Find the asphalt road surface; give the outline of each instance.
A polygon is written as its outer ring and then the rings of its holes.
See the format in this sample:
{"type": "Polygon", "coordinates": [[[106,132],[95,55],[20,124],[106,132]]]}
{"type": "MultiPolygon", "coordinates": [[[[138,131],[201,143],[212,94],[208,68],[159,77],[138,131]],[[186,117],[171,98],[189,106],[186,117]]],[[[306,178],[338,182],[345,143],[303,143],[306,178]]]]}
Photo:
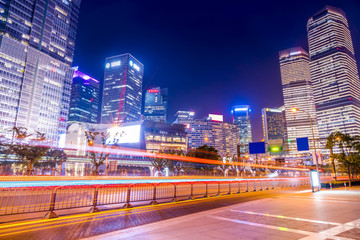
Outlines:
{"type": "Polygon", "coordinates": [[[209,239],[345,239],[360,239],[360,188],[348,191],[338,190],[311,193],[308,187],[246,193],[154,205],[125,209],[109,210],[96,213],[92,213],[64,216],[54,219],[38,219],[19,222],[14,221],[0,224],[0,239],[77,239],[84,238],[105,239],[209,239]]]}

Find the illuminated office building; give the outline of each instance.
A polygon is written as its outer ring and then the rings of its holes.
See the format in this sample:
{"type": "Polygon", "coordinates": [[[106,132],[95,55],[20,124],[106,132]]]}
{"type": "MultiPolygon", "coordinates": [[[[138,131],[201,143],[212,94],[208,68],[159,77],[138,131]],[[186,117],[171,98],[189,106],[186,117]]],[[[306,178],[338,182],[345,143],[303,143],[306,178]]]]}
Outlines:
{"type": "Polygon", "coordinates": [[[101,118],[101,123],[106,124],[118,124],[136,121],[140,121],[142,98],[142,83],[144,71],[144,65],[130,54],[126,53],[121,55],[106,58],[105,62],[105,66],[102,101],[101,118]]]}
{"type": "Polygon", "coordinates": [[[360,86],[357,65],[355,59],[353,45],[348,23],[345,13],[340,9],[327,6],[309,19],[307,24],[309,51],[311,60],[310,67],[312,82],[320,135],[321,138],[326,138],[331,132],[338,131],[352,135],[360,135],[360,86]]]}
{"type": "Polygon", "coordinates": [[[238,125],[239,129],[240,145],[240,152],[243,153],[248,153],[248,144],[253,141],[252,140],[251,124],[250,119],[250,113],[251,111],[250,106],[246,105],[237,105],[232,108],[231,112],[233,116],[233,123],[237,125],[238,125]]]}
{"type": "Polygon", "coordinates": [[[311,142],[312,138],[312,130],[309,115],[311,116],[315,139],[319,138],[316,114],[310,74],[309,63],[310,61],[308,53],[303,49],[299,47],[295,48],[292,48],[285,50],[279,52],[279,58],[282,84],[284,101],[285,112],[287,132],[290,150],[296,150],[296,138],[307,137],[311,142]],[[291,110],[296,107],[299,111],[295,112],[291,110]]]}
{"type": "Polygon", "coordinates": [[[264,108],[260,111],[262,111],[262,121],[263,125],[264,139],[265,143],[268,143],[269,141],[276,140],[281,140],[281,142],[285,142],[286,140],[286,129],[285,114],[285,110],[284,106],[279,108],[264,108]]]}
{"type": "Polygon", "coordinates": [[[237,154],[237,146],[240,142],[239,133],[239,129],[238,125],[229,123],[222,122],[222,115],[217,115],[211,114],[208,118],[202,119],[197,119],[189,123],[188,135],[189,147],[193,149],[197,148],[204,145],[212,146],[217,149],[220,156],[224,157],[229,156],[231,157],[237,154]]]}
{"type": "Polygon", "coordinates": [[[46,140],[56,145],[60,135],[65,133],[67,119],[68,115],[71,85],[74,71],[71,67],[74,51],[80,0],[52,0],[44,1],[22,0],[14,0],[10,1],[0,1],[0,131],[0,135],[11,137],[9,130],[15,126],[27,128],[29,132],[34,133],[38,131],[46,134],[46,140]]]}
{"type": "Polygon", "coordinates": [[[70,105],[68,121],[71,122],[75,122],[98,123],[99,103],[99,81],[90,76],[80,72],[76,67],[73,79],[71,91],[70,105]]]}
{"type": "Polygon", "coordinates": [[[145,120],[148,120],[158,122],[166,122],[167,116],[168,91],[168,90],[169,89],[165,88],[155,87],[157,88],[152,88],[147,90],[145,94],[145,99],[144,114],[145,120]]]}
{"type": "Polygon", "coordinates": [[[174,123],[182,124],[186,125],[191,123],[193,120],[194,122],[195,112],[191,111],[177,111],[176,115],[175,113],[176,121],[175,119],[174,123]]]}
{"type": "MultiPolygon", "coordinates": [[[[129,160],[129,157],[138,156],[138,152],[129,151],[128,149],[136,149],[145,150],[152,153],[155,152],[163,152],[172,150],[177,151],[187,152],[187,134],[185,131],[185,126],[180,124],[171,124],[144,120],[129,123],[125,123],[120,126],[114,126],[111,124],[96,124],[76,122],[69,125],[66,136],[66,145],[71,147],[67,151],[70,155],[85,156],[89,147],[85,136],[85,132],[90,130],[100,132],[109,135],[107,139],[107,144],[124,148],[118,149],[118,153],[114,150],[113,152],[117,154],[119,159],[125,160],[129,160]]],[[[95,144],[101,144],[101,139],[99,138],[95,140],[95,144]]],[[[109,156],[113,158],[117,156],[111,155],[109,156]]]]}

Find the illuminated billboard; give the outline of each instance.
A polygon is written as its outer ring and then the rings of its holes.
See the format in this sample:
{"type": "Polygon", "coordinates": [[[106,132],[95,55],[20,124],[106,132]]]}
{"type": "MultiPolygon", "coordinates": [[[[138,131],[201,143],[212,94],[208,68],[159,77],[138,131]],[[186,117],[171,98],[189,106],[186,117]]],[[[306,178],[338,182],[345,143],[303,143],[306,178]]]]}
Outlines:
{"type": "Polygon", "coordinates": [[[159,89],[151,89],[147,91],[150,93],[158,93],[159,91],[159,89]]]}
{"type": "Polygon", "coordinates": [[[209,119],[210,117],[211,121],[214,121],[223,122],[223,115],[211,114],[209,114],[209,119]]]}
{"type": "Polygon", "coordinates": [[[108,129],[108,132],[109,136],[107,139],[106,143],[110,145],[126,143],[139,143],[140,141],[140,135],[141,125],[135,125],[131,126],[119,127],[115,127],[108,129]]]}

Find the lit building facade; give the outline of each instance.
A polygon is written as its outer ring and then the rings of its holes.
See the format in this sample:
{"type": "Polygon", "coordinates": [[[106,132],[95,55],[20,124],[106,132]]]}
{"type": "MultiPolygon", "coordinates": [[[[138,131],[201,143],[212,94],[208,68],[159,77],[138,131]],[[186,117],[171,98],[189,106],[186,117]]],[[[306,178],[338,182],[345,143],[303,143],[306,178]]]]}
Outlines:
{"type": "MultiPolygon", "coordinates": [[[[140,121],[122,124],[121,126],[114,126],[111,124],[93,124],[76,122],[69,125],[66,136],[66,145],[71,150],[67,150],[69,155],[81,156],[85,156],[88,149],[87,140],[85,135],[85,131],[94,131],[109,134],[106,143],[110,145],[122,147],[116,154],[116,150],[112,150],[113,154],[109,157],[113,158],[126,159],[132,156],[137,156],[138,159],[146,159],[146,157],[139,157],[139,152],[133,152],[129,149],[145,150],[152,153],[165,152],[170,150],[187,152],[187,134],[185,131],[185,126],[180,124],[172,124],[149,121],[144,121],[140,121]]],[[[96,145],[101,143],[100,137],[93,143],[96,145]]]]}
{"type": "Polygon", "coordinates": [[[347,19],[345,13],[340,9],[328,6],[326,7],[309,19],[307,24],[309,51],[311,59],[310,68],[319,127],[319,133],[321,138],[326,138],[331,132],[338,131],[352,135],[356,135],[360,134],[360,86],[357,65],[355,60],[352,40],[347,19]]]}
{"type": "Polygon", "coordinates": [[[312,141],[312,130],[309,115],[311,116],[315,140],[319,138],[319,136],[314,99],[311,82],[309,65],[310,59],[308,53],[303,49],[299,47],[284,50],[279,52],[279,58],[282,84],[284,101],[287,135],[289,143],[289,150],[296,150],[296,138],[308,137],[309,141],[312,141]],[[296,107],[299,111],[295,112],[291,110],[296,107]]]}
{"type": "Polygon", "coordinates": [[[106,58],[105,62],[105,66],[102,101],[101,116],[101,123],[106,124],[118,124],[136,121],[140,121],[142,100],[142,86],[144,67],[142,63],[140,62],[130,54],[124,54],[112,57],[106,58]]]}
{"type": "Polygon", "coordinates": [[[218,150],[219,155],[222,157],[230,156],[231,157],[237,154],[237,146],[240,142],[239,133],[239,129],[238,125],[214,120],[210,117],[203,119],[197,119],[191,122],[190,123],[188,133],[189,148],[194,149],[206,144],[206,145],[211,146],[218,150]]]}
{"type": "Polygon", "coordinates": [[[262,111],[262,121],[263,125],[264,139],[265,143],[271,142],[273,140],[280,140],[284,143],[286,140],[286,135],[287,137],[286,131],[285,112],[285,108],[283,107],[279,107],[281,108],[263,108],[262,111]]]}
{"type": "Polygon", "coordinates": [[[0,135],[11,137],[8,130],[15,126],[27,128],[32,133],[38,131],[46,134],[46,139],[56,145],[60,135],[65,133],[69,107],[71,84],[74,71],[71,67],[74,52],[76,31],[80,5],[80,0],[51,0],[45,1],[13,0],[11,1],[0,2],[0,122],[0,135]]]}
{"type": "Polygon", "coordinates": [[[190,122],[194,121],[195,116],[195,112],[191,111],[177,111],[177,113],[175,115],[176,119],[175,119],[174,123],[182,124],[186,125],[192,123],[190,122]]]}
{"type": "Polygon", "coordinates": [[[231,112],[233,116],[233,123],[237,125],[238,125],[239,129],[240,147],[240,153],[248,153],[249,149],[248,148],[248,144],[253,141],[252,140],[252,135],[250,117],[250,113],[251,111],[250,106],[246,105],[237,105],[232,108],[231,112]]]}
{"type": "Polygon", "coordinates": [[[147,90],[145,94],[144,119],[147,120],[158,122],[166,122],[167,118],[168,93],[168,89],[164,88],[156,87],[157,88],[152,88],[147,90]]]}
{"type": "Polygon", "coordinates": [[[75,67],[75,72],[73,78],[72,86],[71,91],[70,106],[69,113],[68,122],[75,122],[98,123],[99,107],[99,88],[100,86],[99,81],[92,77],[81,72],[75,67]]]}

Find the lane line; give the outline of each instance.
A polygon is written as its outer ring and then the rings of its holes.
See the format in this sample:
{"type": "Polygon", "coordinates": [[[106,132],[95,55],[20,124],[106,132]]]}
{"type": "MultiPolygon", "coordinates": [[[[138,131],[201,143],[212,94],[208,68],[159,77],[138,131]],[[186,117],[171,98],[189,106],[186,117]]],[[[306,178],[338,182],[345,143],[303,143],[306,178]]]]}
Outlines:
{"type": "Polygon", "coordinates": [[[315,234],[312,232],[301,230],[288,228],[271,225],[263,224],[251,222],[235,219],[227,218],[218,216],[214,216],[212,215],[207,217],[225,221],[226,221],[243,224],[252,226],[265,228],[270,229],[278,230],[288,232],[296,233],[306,235],[311,235],[315,234]]]}
{"type": "Polygon", "coordinates": [[[342,225],[341,223],[329,222],[319,220],[303,219],[305,218],[290,217],[278,215],[267,214],[263,213],[258,213],[249,211],[233,210],[229,210],[232,212],[236,212],[250,214],[264,216],[280,218],[285,219],[289,219],[293,220],[309,222],[316,223],[324,224],[337,225],[342,225]]]}
{"type": "Polygon", "coordinates": [[[359,219],[352,221],[330,229],[317,233],[300,239],[303,240],[323,240],[329,238],[335,238],[337,239],[341,237],[335,236],[349,230],[360,227],[360,219],[359,219]]]}

